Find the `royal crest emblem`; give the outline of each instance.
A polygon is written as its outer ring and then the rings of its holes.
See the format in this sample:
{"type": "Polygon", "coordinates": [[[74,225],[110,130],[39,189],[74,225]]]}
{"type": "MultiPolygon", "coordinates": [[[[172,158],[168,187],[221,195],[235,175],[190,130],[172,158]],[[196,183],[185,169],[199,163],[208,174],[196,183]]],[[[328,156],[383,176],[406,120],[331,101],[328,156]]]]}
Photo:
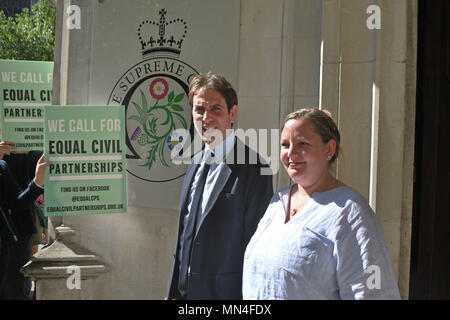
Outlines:
{"type": "Polygon", "coordinates": [[[190,106],[188,101],[189,83],[192,77],[199,73],[193,68],[179,59],[183,43],[187,34],[187,23],[180,18],[170,20],[166,19],[166,9],[160,9],[158,20],[145,20],[140,23],[137,30],[137,34],[143,60],[126,71],[116,83],[108,99],[108,105],[124,105],[126,112],[127,171],[134,176],[145,181],[158,182],[170,181],[182,177],[185,172],[186,168],[173,163],[171,159],[171,153],[175,151],[182,152],[182,143],[189,139],[189,135],[184,136],[179,132],[189,132],[193,138],[193,127],[190,106]]]}

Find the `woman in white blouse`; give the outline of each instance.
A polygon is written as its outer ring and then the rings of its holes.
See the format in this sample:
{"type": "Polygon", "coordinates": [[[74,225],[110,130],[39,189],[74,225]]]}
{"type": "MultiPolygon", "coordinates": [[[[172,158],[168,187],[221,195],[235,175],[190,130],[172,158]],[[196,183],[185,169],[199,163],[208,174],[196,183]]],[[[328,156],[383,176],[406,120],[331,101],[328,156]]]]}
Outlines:
{"type": "Polygon", "coordinates": [[[339,155],[340,134],[329,113],[318,109],[302,109],[288,115],[282,129],[280,158],[288,174],[294,182],[293,186],[282,189],[275,193],[266,212],[246,249],[243,274],[243,299],[400,299],[397,283],[381,228],[374,213],[364,197],[332,176],[328,168],[339,155]]]}

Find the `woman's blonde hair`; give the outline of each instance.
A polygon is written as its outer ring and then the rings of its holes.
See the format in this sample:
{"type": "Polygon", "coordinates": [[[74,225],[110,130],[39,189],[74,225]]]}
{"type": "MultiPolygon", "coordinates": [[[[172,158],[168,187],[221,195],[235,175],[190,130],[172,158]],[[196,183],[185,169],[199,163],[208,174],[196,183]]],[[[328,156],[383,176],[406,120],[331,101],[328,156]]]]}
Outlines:
{"type": "Polygon", "coordinates": [[[291,120],[303,119],[311,121],[315,127],[315,131],[321,138],[323,143],[328,143],[332,139],[336,141],[336,150],[333,156],[329,162],[332,163],[336,160],[339,154],[340,150],[340,134],[336,124],[331,117],[330,112],[326,110],[322,110],[315,108],[303,108],[305,109],[300,109],[289,114],[285,117],[281,130],[282,130],[287,122],[291,120]]]}

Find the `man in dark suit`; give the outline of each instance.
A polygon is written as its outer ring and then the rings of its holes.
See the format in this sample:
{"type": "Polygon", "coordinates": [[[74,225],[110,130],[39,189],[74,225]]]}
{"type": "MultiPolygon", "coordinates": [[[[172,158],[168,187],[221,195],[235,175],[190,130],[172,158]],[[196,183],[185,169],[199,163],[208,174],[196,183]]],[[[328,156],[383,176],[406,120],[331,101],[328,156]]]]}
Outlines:
{"type": "MultiPolygon", "coordinates": [[[[0,160],[0,299],[26,299],[24,291],[17,295],[11,295],[8,286],[8,278],[15,272],[10,272],[10,259],[14,256],[16,248],[16,243],[21,242],[21,234],[17,232],[15,223],[17,220],[15,216],[19,212],[29,210],[38,196],[43,192],[44,180],[44,169],[51,163],[44,161],[43,154],[39,159],[35,167],[35,178],[29,182],[26,188],[22,188],[17,182],[8,165],[4,160],[0,160]]],[[[20,283],[16,284],[18,287],[23,289],[23,278],[20,283]]]]}
{"type": "Polygon", "coordinates": [[[242,271],[245,248],[267,207],[273,193],[272,182],[272,175],[267,175],[268,166],[261,162],[258,155],[234,135],[232,127],[238,112],[236,92],[224,77],[209,73],[194,77],[190,85],[189,100],[192,110],[195,129],[205,143],[205,148],[194,156],[186,174],[182,187],[180,199],[180,210],[178,236],[171,268],[167,295],[167,299],[242,299],[242,271]]]}
{"type": "MultiPolygon", "coordinates": [[[[10,249],[6,279],[3,288],[0,292],[0,299],[31,300],[31,279],[20,272],[21,267],[29,261],[32,251],[32,235],[37,232],[36,223],[36,213],[34,204],[31,205],[24,208],[11,210],[11,220],[15,227],[18,241],[13,241],[9,243],[10,249]]],[[[36,165],[43,153],[42,151],[15,151],[15,143],[0,141],[0,158],[6,162],[10,173],[22,190],[26,189],[30,181],[34,178],[36,165]]]]}

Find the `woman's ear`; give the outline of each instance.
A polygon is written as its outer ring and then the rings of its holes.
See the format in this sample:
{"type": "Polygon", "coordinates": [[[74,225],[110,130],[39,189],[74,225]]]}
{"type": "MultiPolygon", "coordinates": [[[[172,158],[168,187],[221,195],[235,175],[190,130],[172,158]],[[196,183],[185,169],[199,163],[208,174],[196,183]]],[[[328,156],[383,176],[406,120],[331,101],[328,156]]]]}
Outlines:
{"type": "Polygon", "coordinates": [[[336,141],[334,139],[330,139],[327,143],[326,145],[326,149],[327,159],[330,160],[335,155],[336,149],[336,141]]]}

